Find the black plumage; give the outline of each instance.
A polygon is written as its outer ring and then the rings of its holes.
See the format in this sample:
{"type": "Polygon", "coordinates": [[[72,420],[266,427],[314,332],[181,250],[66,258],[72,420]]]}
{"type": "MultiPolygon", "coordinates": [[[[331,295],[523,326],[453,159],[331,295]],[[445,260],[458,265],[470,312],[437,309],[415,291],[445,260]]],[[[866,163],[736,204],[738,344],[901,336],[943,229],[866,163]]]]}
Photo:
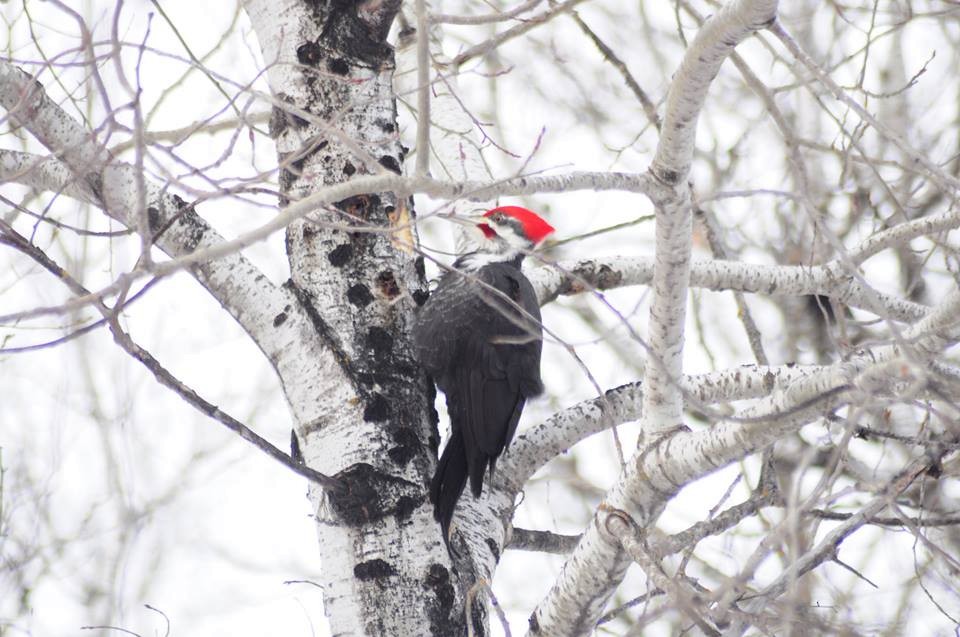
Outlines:
{"type": "Polygon", "coordinates": [[[513,437],[526,400],[541,393],[540,361],[542,346],[539,306],[533,288],[520,269],[522,254],[505,261],[491,261],[472,254],[460,258],[442,278],[437,288],[420,311],[412,334],[419,361],[445,394],[451,423],[451,436],[440,458],[430,491],[435,517],[440,523],[446,540],[455,507],[469,477],[473,496],[480,497],[485,471],[493,472],[496,461],[513,437]]]}

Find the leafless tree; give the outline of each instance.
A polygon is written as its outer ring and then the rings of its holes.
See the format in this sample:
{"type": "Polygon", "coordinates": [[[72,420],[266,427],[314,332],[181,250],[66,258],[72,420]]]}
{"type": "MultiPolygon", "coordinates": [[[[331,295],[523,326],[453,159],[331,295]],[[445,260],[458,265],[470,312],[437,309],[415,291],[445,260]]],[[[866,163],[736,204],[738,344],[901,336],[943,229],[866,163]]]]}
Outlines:
{"type": "Polygon", "coordinates": [[[960,224],[960,8],[937,2],[850,5],[744,0],[605,5],[575,1],[501,3],[250,1],[215,9],[178,3],[25,1],[0,5],[9,36],[0,74],[4,128],[0,145],[0,379],[0,634],[41,634],[54,628],[209,634],[214,605],[268,597],[258,576],[288,582],[285,597],[303,599],[299,625],[276,616],[273,629],[376,635],[788,634],[948,634],[960,625],[958,498],[960,292],[955,230],[960,224]],[[527,261],[544,310],[546,399],[534,404],[480,499],[464,496],[455,516],[448,554],[426,494],[446,420],[437,416],[434,389],[412,355],[408,329],[433,275],[453,260],[469,212],[514,197],[549,217],[560,238],[527,261]],[[230,538],[303,494],[320,550],[250,549],[230,538]],[[212,503],[235,510],[226,525],[212,503]],[[262,468],[257,451],[279,462],[262,468]]]}

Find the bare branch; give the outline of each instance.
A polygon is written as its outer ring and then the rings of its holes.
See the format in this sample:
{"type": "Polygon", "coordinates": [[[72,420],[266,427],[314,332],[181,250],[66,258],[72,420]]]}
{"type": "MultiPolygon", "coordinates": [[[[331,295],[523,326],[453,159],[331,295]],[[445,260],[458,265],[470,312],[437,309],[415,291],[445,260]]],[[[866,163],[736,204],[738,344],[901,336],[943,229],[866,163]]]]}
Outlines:
{"type": "MultiPolygon", "coordinates": [[[[145,366],[159,382],[179,395],[189,404],[205,415],[220,423],[269,456],[301,475],[328,489],[343,490],[347,486],[340,480],[329,477],[295,460],[245,425],[205,400],[161,365],[150,353],[138,345],[120,325],[118,318],[118,309],[107,307],[103,302],[97,302],[95,306],[107,323],[118,345],[126,352],[145,366]]],[[[0,219],[0,235],[21,252],[38,263],[61,281],[75,294],[82,296],[91,296],[90,292],[44,253],[0,219]]]]}

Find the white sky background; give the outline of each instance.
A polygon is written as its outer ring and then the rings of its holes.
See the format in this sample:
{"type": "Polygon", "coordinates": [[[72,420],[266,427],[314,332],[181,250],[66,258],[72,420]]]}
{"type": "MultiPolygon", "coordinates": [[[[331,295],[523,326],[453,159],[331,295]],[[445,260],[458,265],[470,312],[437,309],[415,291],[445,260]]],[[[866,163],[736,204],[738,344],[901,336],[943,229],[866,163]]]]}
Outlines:
{"type": "MultiPolygon", "coordinates": [[[[321,569],[304,481],[185,404],[117,348],[103,329],[64,345],[28,354],[0,355],[0,443],[4,470],[3,515],[10,534],[0,538],[0,623],[13,635],[94,634],[79,627],[106,623],[147,635],[164,634],[164,619],[143,604],[162,610],[177,635],[325,635],[319,588],[286,580],[309,580],[321,569]],[[30,583],[29,612],[21,613],[14,573],[5,566],[37,548],[18,574],[30,583]]],[[[569,19],[561,18],[499,49],[497,63],[512,72],[497,77],[496,97],[490,95],[491,78],[478,73],[461,76],[462,95],[480,120],[495,123],[487,132],[521,160],[488,148],[486,157],[498,177],[515,173],[544,132],[528,170],[645,170],[657,140],[629,90],[569,19]]],[[[180,274],[160,283],[125,312],[125,323],[139,343],[200,394],[285,449],[292,423],[270,366],[241,330],[189,276],[180,274]]],[[[700,124],[697,148],[732,173],[719,176],[695,160],[693,176],[701,197],[722,188],[783,188],[787,166],[761,103],[741,90],[741,79],[727,63],[713,86],[700,124]],[[724,155],[746,127],[752,131],[735,158],[724,155]]],[[[611,434],[597,435],[549,467],[529,487],[516,526],[579,533],[618,468],[611,434]]],[[[543,321],[576,348],[604,389],[639,378],[643,352],[613,315],[594,299],[562,299],[545,309],[543,321]]],[[[578,13],[611,44],[653,100],[659,101],[682,54],[670,5],[648,16],[663,42],[653,51],[632,46],[637,3],[602,0],[581,5],[578,13]]],[[[912,536],[864,529],[844,545],[843,557],[881,587],[859,586],[853,612],[893,614],[902,582],[913,576],[912,536]]],[[[511,200],[545,213],[561,239],[651,214],[647,199],[634,195],[582,192],[511,200]]],[[[800,264],[811,257],[779,251],[785,231],[775,212],[787,204],[771,197],[711,203],[744,260],[800,264]]],[[[690,314],[685,371],[696,372],[753,362],[730,295],[698,291],[701,323],[709,327],[707,355],[690,314]]],[[[132,266],[140,244],[133,238],[80,240],[40,224],[35,241],[95,290],[132,266]]],[[[147,111],[187,67],[182,47],[148,1],[127,1],[119,22],[124,40],[141,42],[152,10],[148,45],[175,58],[145,53],[141,74],[147,111]]],[[[506,551],[494,587],[516,633],[525,630],[527,617],[559,571],[561,558],[506,551]]],[[[213,178],[247,177],[276,163],[270,139],[243,131],[231,148],[231,132],[194,137],[176,151],[193,166],[224,160],[205,174],[213,178]]],[[[0,249],[0,314],[64,301],[70,296],[54,279],[8,249],[0,249]]],[[[543,366],[548,395],[528,406],[523,421],[527,426],[594,393],[565,350],[547,343],[543,366]]],[[[179,128],[222,111],[225,100],[209,79],[194,71],[168,98],[149,126],[152,131],[179,128]]],[[[753,485],[759,470],[752,460],[715,474],[683,491],[658,523],[666,531],[678,531],[705,517],[742,468],[753,485]]],[[[162,4],[194,53],[202,57],[229,28],[234,8],[206,0],[162,4]]],[[[205,66],[243,85],[253,81],[262,65],[245,14],[205,66]]],[[[931,132],[954,116],[957,81],[948,54],[934,59],[916,89],[931,132]]],[[[274,214],[273,201],[214,197],[198,211],[227,237],[258,226],[274,214]]],[[[652,254],[652,223],[561,246],[550,257],[652,254]]],[[[48,58],[77,45],[76,23],[48,3],[30,2],[36,38],[48,58]]],[[[94,314],[83,310],[75,316],[47,317],[0,329],[0,346],[11,347],[50,340],[94,314]]],[[[703,542],[696,553],[732,573],[742,565],[763,529],[751,519],[738,537],[703,542]]],[[[918,43],[903,64],[909,77],[958,30],[926,21],[904,32],[918,43]]],[[[19,2],[0,5],[10,27],[6,54],[22,63],[41,59],[19,2]]],[[[773,363],[787,362],[782,315],[762,298],[749,298],[773,363]]],[[[609,292],[606,297],[642,336],[646,329],[647,288],[609,292]]],[[[276,283],[287,278],[282,233],[246,252],[276,283]]],[[[61,221],[102,231],[119,229],[102,215],[61,197],[49,209],[61,221]]],[[[756,41],[737,48],[770,85],[790,80],[785,69],[769,64],[756,41]]],[[[76,3],[99,39],[109,37],[113,2],[76,3]]],[[[899,292],[894,262],[881,256],[870,262],[867,278],[882,291],[899,292]]],[[[490,36],[495,27],[447,27],[447,54],[490,36]]],[[[916,634],[933,634],[948,624],[920,595],[916,634]]],[[[799,32],[803,23],[832,34],[831,14],[815,12],[785,23],[799,32]]],[[[788,95],[783,101],[812,127],[823,126],[812,105],[788,95]]],[[[428,245],[449,247],[447,227],[432,219],[423,228],[428,245]]],[[[852,574],[829,564],[821,570],[838,590],[846,590],[852,574]]],[[[824,165],[826,190],[849,191],[835,166],[824,165]]],[[[635,572],[617,595],[625,600],[646,590],[635,572]]],[[[860,66],[847,63],[832,74],[841,85],[853,83],[860,66]]],[[[444,13],[487,12],[484,3],[450,3],[444,13]]],[[[71,92],[85,80],[76,67],[59,75],[71,92]]],[[[52,96],[63,98],[63,88],[47,72],[39,78],[52,96]]],[[[98,100],[80,105],[99,124],[105,112],[98,100]]],[[[115,107],[130,99],[115,82],[107,86],[115,107]]],[[[957,613],[960,602],[932,583],[930,589],[957,613]]],[[[802,432],[809,442],[829,436],[824,428],[813,424],[802,432]]],[[[876,460],[881,448],[864,443],[856,448],[862,458],[876,460]]],[[[626,450],[632,448],[636,432],[628,425],[619,428],[626,450]]],[[[157,153],[160,164],[180,177],[187,170],[157,153]]],[[[442,203],[420,198],[417,210],[425,216],[442,203]]],[[[24,190],[3,184],[0,194],[19,201],[24,190]]],[[[198,177],[182,178],[201,192],[211,187],[198,177]]],[[[33,222],[20,215],[15,226],[29,233],[33,222]]],[[[696,238],[696,255],[709,256],[704,240],[696,238]]],[[[852,25],[840,38],[864,39],[852,25]]],[[[742,482],[727,505],[746,497],[742,482]]],[[[850,20],[861,25],[864,12],[851,11],[850,20]]],[[[669,634],[666,623],[648,634],[669,634]]],[[[124,58],[132,72],[136,51],[124,58]]],[[[876,230],[868,218],[861,235],[876,230]]],[[[884,56],[883,40],[872,55],[884,56]]],[[[5,134],[3,148],[16,147],[5,134]]]]}

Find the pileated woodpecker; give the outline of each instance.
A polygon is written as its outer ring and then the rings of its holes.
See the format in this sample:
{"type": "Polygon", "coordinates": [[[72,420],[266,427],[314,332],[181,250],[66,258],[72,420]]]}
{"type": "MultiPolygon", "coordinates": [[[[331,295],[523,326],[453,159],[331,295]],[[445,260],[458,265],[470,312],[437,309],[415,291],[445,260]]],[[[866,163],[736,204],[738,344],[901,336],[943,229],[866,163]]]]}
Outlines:
{"type": "Polygon", "coordinates": [[[541,315],[534,290],[520,268],[524,256],[555,230],[535,213],[518,206],[502,206],[486,212],[478,225],[483,237],[475,251],[460,256],[421,309],[413,328],[413,342],[420,362],[446,396],[452,434],[441,456],[431,485],[430,498],[445,541],[449,542],[448,533],[454,509],[469,476],[473,497],[480,497],[485,471],[493,472],[496,460],[513,437],[526,400],[543,392],[540,367],[542,343],[541,315]]]}

